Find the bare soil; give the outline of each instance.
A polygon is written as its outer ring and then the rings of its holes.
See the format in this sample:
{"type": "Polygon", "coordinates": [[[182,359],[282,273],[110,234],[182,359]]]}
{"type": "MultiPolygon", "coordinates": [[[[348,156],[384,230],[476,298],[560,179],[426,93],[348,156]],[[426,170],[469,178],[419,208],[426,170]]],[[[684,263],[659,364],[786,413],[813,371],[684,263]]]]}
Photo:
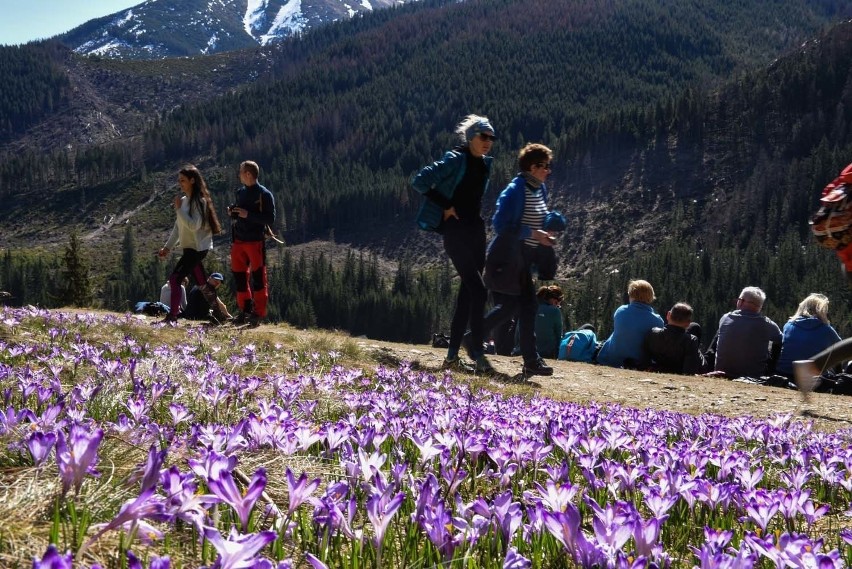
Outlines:
{"type": "MultiPolygon", "coordinates": [[[[832,431],[852,427],[852,397],[813,392],[805,403],[801,393],[790,389],[764,386],[712,377],[641,372],[573,362],[546,360],[554,369],[554,375],[547,377],[535,376],[526,380],[521,376],[522,358],[506,356],[487,356],[493,365],[502,374],[485,382],[498,389],[510,385],[529,388],[543,396],[575,402],[617,403],[624,406],[668,410],[696,415],[709,414],[766,418],[781,414],[789,414],[806,421],[812,421],[817,430],[832,431]]],[[[378,361],[397,362],[408,361],[419,368],[436,371],[440,369],[446,350],[424,345],[408,345],[368,340],[358,340],[360,346],[374,355],[378,361]]]]}

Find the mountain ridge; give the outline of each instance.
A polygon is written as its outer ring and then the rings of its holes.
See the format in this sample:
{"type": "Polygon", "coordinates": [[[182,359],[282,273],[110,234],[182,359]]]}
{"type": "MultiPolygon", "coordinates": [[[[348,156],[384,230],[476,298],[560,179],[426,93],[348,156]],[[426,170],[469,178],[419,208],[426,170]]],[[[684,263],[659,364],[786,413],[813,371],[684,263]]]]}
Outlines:
{"type": "Polygon", "coordinates": [[[183,0],[178,9],[172,4],[155,0],[148,0],[133,7],[85,23],[61,35],[56,38],[80,55],[94,55],[120,59],[158,59],[212,54],[274,44],[284,39],[299,35],[311,29],[377,9],[382,9],[413,0],[362,0],[358,3],[344,0],[312,0],[308,5],[299,0],[183,0]]]}

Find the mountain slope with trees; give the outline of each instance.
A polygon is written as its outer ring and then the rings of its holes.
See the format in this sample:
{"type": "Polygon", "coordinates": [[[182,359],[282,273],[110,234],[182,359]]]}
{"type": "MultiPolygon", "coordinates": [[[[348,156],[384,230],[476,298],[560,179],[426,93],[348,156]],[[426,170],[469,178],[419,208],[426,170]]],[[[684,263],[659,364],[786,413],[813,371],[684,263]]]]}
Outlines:
{"type": "MultiPolygon", "coordinates": [[[[63,149],[48,153],[6,152],[0,165],[0,191],[9,206],[0,216],[5,244],[66,242],[68,226],[78,226],[107,255],[118,257],[121,242],[135,243],[137,257],[172,224],[166,194],[180,161],[196,161],[205,171],[217,204],[224,209],[236,184],[236,164],[248,156],[262,163],[261,181],[276,193],[281,231],[292,244],[327,235],[399,259],[403,275],[422,262],[435,263],[438,242],[416,230],[412,220],[420,199],[407,188],[408,175],[452,144],[451,127],[466,112],[488,113],[499,130],[493,187],[500,189],[514,173],[513,155],[524,141],[541,140],[558,150],[553,180],[555,204],[568,214],[573,226],[563,237],[563,276],[582,275],[572,286],[578,301],[567,311],[572,324],[595,318],[605,333],[612,307],[620,301],[625,278],[643,276],[659,283],[661,302],[683,298],[694,302],[707,323],[744,284],[755,284],[769,263],[807,238],[802,225],[816,190],[842,166],[848,120],[843,108],[848,71],[846,23],[758,72],[744,72],[801,43],[848,8],[840,3],[778,1],[745,5],[694,1],[671,6],[645,0],[554,4],[538,0],[503,0],[459,3],[432,2],[378,13],[317,31],[273,49],[230,55],[236,66],[263,60],[268,72],[209,101],[188,100],[167,112],[155,112],[150,126],[100,145],[83,146],[73,157],[63,149]],[[665,264],[675,258],[692,289],[677,288],[678,274],[665,264]],[[700,290],[717,264],[731,269],[713,273],[711,288],[700,290]],[[33,199],[49,189],[50,200],[33,199]],[[127,224],[103,223],[114,216],[127,224]],[[746,271],[742,258],[755,260],[746,271]]],[[[199,68],[214,76],[209,58],[164,64],[185,85],[199,85],[199,68]]],[[[299,302],[304,323],[320,322],[315,299],[285,299],[277,309],[282,317],[299,302]]],[[[123,63],[76,60],[79,65],[134,75],[123,63]]],[[[413,276],[393,286],[400,295],[427,294],[413,276]]],[[[112,298],[133,298],[121,281],[123,272],[114,274],[112,298]]],[[[830,255],[802,260],[800,271],[829,265],[830,255]]],[[[438,326],[443,299],[431,296],[433,317],[420,320],[438,326]]],[[[788,313],[796,290],[778,299],[778,314],[788,313]]],[[[163,90],[160,105],[190,89],[163,90]]],[[[272,289],[301,285],[282,274],[272,289]]],[[[152,275],[158,271],[138,261],[141,273],[152,275]]],[[[390,295],[374,305],[388,307],[390,295]]]]}

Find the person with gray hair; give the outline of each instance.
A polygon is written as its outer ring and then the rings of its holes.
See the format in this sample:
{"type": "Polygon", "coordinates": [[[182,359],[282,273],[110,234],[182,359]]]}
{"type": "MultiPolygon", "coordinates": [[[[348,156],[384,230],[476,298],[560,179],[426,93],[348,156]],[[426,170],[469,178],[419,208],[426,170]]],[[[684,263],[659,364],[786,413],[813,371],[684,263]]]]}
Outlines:
{"type": "Polygon", "coordinates": [[[764,291],[757,287],[745,287],[737,299],[736,310],[726,314],[720,319],[718,332],[712,343],[711,350],[715,350],[715,370],[730,378],[744,377],[758,377],[773,373],[782,347],[782,334],[777,324],[761,313],[766,297],[764,291]]]}
{"type": "Polygon", "coordinates": [[[481,215],[482,199],[489,185],[492,157],[488,156],[495,139],[495,130],[487,117],[469,114],[458,124],[455,131],[459,138],[460,145],[445,153],[441,159],[421,169],[411,180],[412,187],[425,198],[417,216],[417,223],[423,230],[439,232],[442,236],[444,248],[459,275],[461,281],[451,322],[449,348],[442,367],[470,372],[493,373],[494,369],[484,355],[484,330],[483,323],[487,294],[483,278],[486,242],[485,223],[481,215]],[[468,355],[473,361],[473,366],[459,358],[459,351],[467,326],[469,325],[468,355]]]}

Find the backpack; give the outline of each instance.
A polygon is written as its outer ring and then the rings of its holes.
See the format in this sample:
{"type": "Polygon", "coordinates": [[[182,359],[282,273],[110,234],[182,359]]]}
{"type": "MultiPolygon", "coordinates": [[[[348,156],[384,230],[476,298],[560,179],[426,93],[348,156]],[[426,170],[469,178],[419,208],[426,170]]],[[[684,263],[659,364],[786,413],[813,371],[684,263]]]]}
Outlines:
{"type": "Polygon", "coordinates": [[[852,163],[842,171],[840,175],[824,188],[820,202],[820,209],[810,218],[809,225],[813,234],[820,245],[828,249],[837,250],[843,249],[852,242],[852,198],[852,163]]]}
{"type": "Polygon", "coordinates": [[[847,193],[847,189],[852,189],[843,183],[832,190],[820,199],[821,207],[812,217],[809,223],[810,228],[818,243],[823,247],[834,250],[841,249],[852,243],[852,201],[847,193]]]}
{"type": "Polygon", "coordinates": [[[589,330],[576,330],[565,333],[560,343],[558,355],[558,359],[562,360],[586,362],[592,362],[597,346],[597,341],[596,332],[589,330]]]}

